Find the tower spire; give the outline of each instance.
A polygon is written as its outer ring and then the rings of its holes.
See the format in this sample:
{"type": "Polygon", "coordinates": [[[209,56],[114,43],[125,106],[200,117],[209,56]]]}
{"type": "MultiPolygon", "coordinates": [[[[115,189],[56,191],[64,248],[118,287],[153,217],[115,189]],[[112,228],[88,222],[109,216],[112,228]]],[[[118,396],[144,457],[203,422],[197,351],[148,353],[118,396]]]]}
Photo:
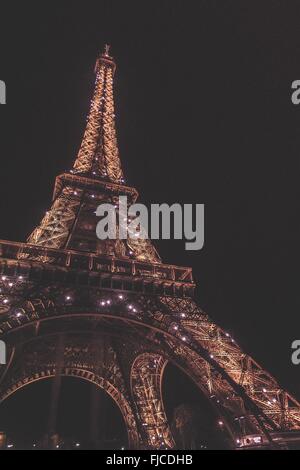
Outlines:
{"type": "Polygon", "coordinates": [[[103,179],[118,183],[123,183],[124,181],[120,160],[116,135],[113,90],[113,79],[116,66],[114,59],[110,54],[110,46],[106,44],[103,52],[97,60],[95,68],[96,77],[94,93],[92,99],[86,127],[81,146],[73,167],[72,173],[85,175],[90,177],[103,179]]]}

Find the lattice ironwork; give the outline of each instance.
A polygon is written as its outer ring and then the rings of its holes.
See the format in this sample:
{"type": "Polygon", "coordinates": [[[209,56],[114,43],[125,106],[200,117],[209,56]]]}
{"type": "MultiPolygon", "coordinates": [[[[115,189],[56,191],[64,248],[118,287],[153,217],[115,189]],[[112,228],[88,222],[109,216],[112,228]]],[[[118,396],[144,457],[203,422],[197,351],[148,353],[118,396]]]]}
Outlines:
{"type": "MultiPolygon", "coordinates": [[[[27,242],[34,245],[45,246],[52,248],[63,248],[66,244],[70,231],[73,225],[80,206],[80,197],[83,191],[74,192],[71,187],[65,187],[62,193],[53,203],[50,209],[42,220],[40,224],[32,233],[28,238],[27,242]]],[[[45,261],[49,261],[47,257],[45,261]]]]}
{"type": "MultiPolygon", "coordinates": [[[[73,335],[68,337],[63,349],[63,355],[60,374],[67,377],[76,377],[90,382],[101,388],[110,395],[119,408],[126,424],[127,429],[129,446],[137,449],[140,445],[140,439],[137,429],[136,420],[129,401],[123,379],[117,363],[115,353],[109,344],[106,348],[105,343],[102,345],[103,351],[101,364],[95,364],[95,351],[93,347],[93,343],[89,337],[84,340],[79,336],[73,335]]],[[[46,339],[24,346],[16,358],[8,379],[0,395],[0,403],[21,388],[27,385],[41,380],[55,377],[57,368],[57,338],[50,337],[46,339]]],[[[101,346],[101,336],[97,343],[97,347],[101,346]]]]}
{"type": "MultiPolygon", "coordinates": [[[[49,320],[66,320],[65,329],[71,328],[78,329],[76,322],[80,318],[80,329],[95,327],[95,321],[100,325],[104,322],[108,329],[116,334],[124,329],[123,324],[127,335],[132,327],[138,350],[138,341],[147,336],[148,329],[161,335],[158,353],[151,351],[137,356],[131,375],[133,395],[142,424],[150,425],[147,429],[147,447],[151,444],[153,448],[172,444],[161,401],[159,381],[162,375],[162,365],[166,360],[170,359],[184,369],[197,384],[225,422],[232,439],[236,442],[245,434],[260,434],[283,430],[298,430],[300,419],[300,405],[295,399],[281,388],[273,378],[239,348],[229,335],[214,324],[191,298],[157,297],[133,294],[122,294],[98,290],[94,292],[49,286],[39,290],[44,296],[39,299],[29,299],[21,304],[19,298],[15,306],[11,295],[10,305],[2,315],[2,322],[0,328],[3,337],[12,337],[26,331],[38,323],[41,332],[43,324],[50,325],[49,320]],[[151,443],[154,436],[157,441],[151,443]]],[[[12,280],[6,279],[0,289],[4,292],[3,296],[7,295],[4,284],[12,280]]],[[[155,344],[154,336],[151,341],[155,344]]]]}
{"type": "MultiPolygon", "coordinates": [[[[113,88],[113,77],[115,69],[115,62],[106,49],[99,58],[96,65],[96,83],[86,127],[81,146],[73,168],[70,172],[57,176],[54,193],[54,199],[51,207],[37,228],[32,232],[27,241],[31,244],[55,249],[68,248],[111,255],[120,258],[127,258],[159,264],[161,260],[150,240],[134,236],[128,232],[127,240],[120,239],[103,241],[96,240],[96,225],[98,220],[95,214],[97,207],[101,203],[117,204],[119,195],[127,196],[129,205],[137,199],[137,190],[124,185],[124,179],[120,161],[116,135],[115,122],[113,88]]],[[[37,258],[45,263],[52,261],[49,256],[37,258]]],[[[19,259],[25,258],[24,254],[20,252],[19,259]]],[[[122,225],[123,221],[119,219],[118,224],[122,225]]]]}
{"type": "Polygon", "coordinates": [[[113,91],[113,77],[115,69],[115,63],[112,57],[111,58],[107,51],[98,58],[95,70],[96,76],[95,91],[91,102],[91,106],[86,128],[81,146],[73,168],[74,173],[88,174],[96,177],[100,177],[115,182],[123,182],[124,179],[120,161],[115,128],[115,117],[113,91]]]}
{"type": "Polygon", "coordinates": [[[98,59],[96,86],[84,139],[72,172],[57,177],[52,207],[26,243],[0,241],[0,339],[6,341],[8,348],[8,364],[0,367],[0,396],[2,400],[28,383],[55,376],[59,368],[62,375],[72,375],[93,382],[108,392],[121,409],[129,434],[129,443],[132,448],[171,448],[175,445],[164,409],[161,391],[161,383],[165,364],[170,360],[183,370],[198,386],[231,438],[231,446],[235,448],[249,445],[248,435],[259,436],[267,447],[277,446],[279,433],[291,433],[280,438],[284,442],[295,439],[295,432],[300,431],[300,403],[280,387],[276,380],[243,351],[232,337],[216,325],[197,305],[193,299],[194,286],[191,269],[163,264],[151,242],[132,237],[125,241],[118,240],[112,243],[96,241],[94,211],[100,201],[115,202],[118,195],[123,194],[136,201],[137,191],[123,184],[114,124],[113,85],[114,62],[107,51],[98,59]],[[55,353],[56,342],[62,333],[65,338],[62,361],[58,369],[55,353]],[[104,351],[100,363],[93,347],[95,342],[104,351]]]}
{"type": "Polygon", "coordinates": [[[162,356],[150,352],[139,355],[132,364],[131,377],[131,387],[135,403],[139,411],[139,415],[148,441],[148,447],[154,447],[164,449],[173,448],[175,444],[173,439],[163,405],[161,394],[161,382],[164,368],[167,362],[162,356]]]}

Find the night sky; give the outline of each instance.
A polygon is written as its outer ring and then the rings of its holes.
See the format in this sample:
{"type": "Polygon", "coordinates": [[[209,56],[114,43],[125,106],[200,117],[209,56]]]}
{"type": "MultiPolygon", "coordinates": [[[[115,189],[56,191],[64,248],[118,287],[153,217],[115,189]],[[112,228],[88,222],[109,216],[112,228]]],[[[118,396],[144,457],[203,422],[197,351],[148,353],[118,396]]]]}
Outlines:
{"type": "Polygon", "coordinates": [[[137,187],[144,203],[204,203],[206,207],[205,248],[198,252],[186,252],[182,241],[161,241],[156,244],[164,261],[179,265],[192,266],[197,284],[197,300],[214,320],[232,334],[239,344],[278,379],[282,385],[300,397],[300,368],[291,364],[291,342],[300,338],[299,293],[300,188],[299,181],[300,127],[300,108],[291,103],[291,82],[300,78],[300,5],[298,1],[261,0],[135,1],[100,1],[94,2],[23,2],[12,2],[1,5],[0,56],[0,78],[7,84],[7,106],[0,106],[0,239],[23,241],[37,224],[50,204],[55,175],[70,168],[80,145],[94,83],[94,62],[104,43],[110,43],[117,65],[115,92],[118,139],[122,162],[128,184],[137,187]]]}

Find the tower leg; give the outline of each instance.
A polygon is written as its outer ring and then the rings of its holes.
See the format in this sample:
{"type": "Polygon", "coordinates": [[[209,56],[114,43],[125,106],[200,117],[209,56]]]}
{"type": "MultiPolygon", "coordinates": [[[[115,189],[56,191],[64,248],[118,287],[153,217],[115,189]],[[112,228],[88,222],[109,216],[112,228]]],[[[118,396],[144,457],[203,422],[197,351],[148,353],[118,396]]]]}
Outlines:
{"type": "Polygon", "coordinates": [[[131,384],[132,392],[141,422],[140,423],[144,439],[144,443],[147,448],[154,449],[165,449],[174,448],[175,444],[172,436],[164,409],[161,394],[161,383],[163,371],[167,361],[160,355],[153,353],[144,353],[137,357],[132,365],[131,376],[131,384]]]}

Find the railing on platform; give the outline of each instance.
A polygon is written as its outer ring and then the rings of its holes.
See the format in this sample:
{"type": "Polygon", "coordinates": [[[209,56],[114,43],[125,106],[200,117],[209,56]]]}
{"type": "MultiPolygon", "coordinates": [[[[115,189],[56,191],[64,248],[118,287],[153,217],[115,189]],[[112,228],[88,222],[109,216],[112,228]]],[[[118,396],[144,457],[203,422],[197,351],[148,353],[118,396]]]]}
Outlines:
{"type": "Polygon", "coordinates": [[[192,269],[188,267],[181,267],[156,263],[149,263],[131,259],[121,259],[110,256],[97,255],[96,253],[87,253],[70,250],[59,250],[30,244],[0,240],[0,259],[13,260],[20,262],[31,262],[48,263],[52,266],[56,266],[82,270],[132,276],[142,278],[150,278],[165,281],[187,284],[193,284],[192,269]]]}

